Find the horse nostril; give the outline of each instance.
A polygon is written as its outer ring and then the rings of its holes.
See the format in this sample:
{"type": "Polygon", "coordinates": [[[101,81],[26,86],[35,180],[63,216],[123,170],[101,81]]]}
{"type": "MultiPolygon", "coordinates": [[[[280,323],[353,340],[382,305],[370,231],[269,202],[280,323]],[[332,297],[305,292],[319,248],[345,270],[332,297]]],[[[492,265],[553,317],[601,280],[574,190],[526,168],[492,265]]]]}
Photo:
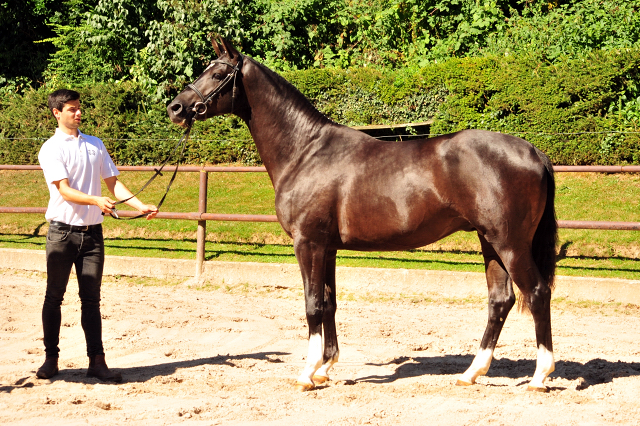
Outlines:
{"type": "Polygon", "coordinates": [[[182,110],[182,105],[179,103],[175,103],[171,105],[170,104],[170,109],[175,115],[179,114],[182,110]]]}

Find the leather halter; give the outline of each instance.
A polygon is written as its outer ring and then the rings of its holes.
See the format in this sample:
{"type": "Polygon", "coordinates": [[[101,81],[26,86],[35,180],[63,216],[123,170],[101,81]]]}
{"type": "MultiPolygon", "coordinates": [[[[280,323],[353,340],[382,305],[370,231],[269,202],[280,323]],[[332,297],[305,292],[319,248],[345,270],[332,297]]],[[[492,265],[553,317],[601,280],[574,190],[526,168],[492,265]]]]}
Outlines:
{"type": "MultiPolygon", "coordinates": [[[[187,120],[187,128],[182,136],[175,146],[173,150],[167,157],[159,169],[154,169],[155,173],[140,190],[128,198],[116,202],[110,215],[114,218],[122,220],[125,219],[129,220],[147,216],[147,214],[141,214],[135,217],[121,218],[118,215],[115,206],[126,202],[140,194],[158,175],[162,176],[162,170],[168,162],[175,154],[179,150],[175,169],[165,192],[157,206],[158,212],[162,205],[175,179],[178,169],[191,129],[193,122],[193,116],[187,120]]],[[[237,90],[236,81],[238,72],[241,70],[243,63],[243,56],[239,55],[237,64],[235,65],[223,60],[214,60],[211,64],[220,63],[232,68],[232,72],[226,76],[212,92],[205,96],[192,83],[186,86],[194,91],[202,101],[194,104],[192,111],[199,115],[204,115],[207,111],[207,107],[214,97],[218,95],[231,80],[233,80],[232,101],[232,113],[234,109],[234,102],[237,95],[237,90]]]]}
{"type": "Polygon", "coordinates": [[[231,80],[233,80],[232,101],[232,106],[231,111],[233,114],[235,101],[237,94],[237,90],[236,81],[238,72],[241,70],[243,63],[243,56],[239,54],[236,66],[229,62],[222,60],[216,60],[212,61],[212,64],[220,63],[232,68],[232,72],[226,75],[225,77],[215,89],[207,95],[203,95],[199,89],[192,83],[186,86],[197,94],[201,101],[194,104],[192,111],[196,114],[201,116],[206,114],[209,104],[215,96],[217,96],[231,80]]]}

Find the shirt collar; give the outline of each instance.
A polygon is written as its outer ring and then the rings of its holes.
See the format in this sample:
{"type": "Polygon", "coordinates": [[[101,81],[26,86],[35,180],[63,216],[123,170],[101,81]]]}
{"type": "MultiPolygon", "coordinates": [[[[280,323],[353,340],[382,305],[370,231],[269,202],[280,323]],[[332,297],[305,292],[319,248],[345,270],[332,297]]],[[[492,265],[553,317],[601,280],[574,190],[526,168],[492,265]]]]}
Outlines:
{"type": "MultiPolygon", "coordinates": [[[[55,137],[59,138],[65,141],[69,141],[77,139],[75,137],[64,132],[59,128],[56,128],[55,135],[55,137]]],[[[82,138],[84,136],[83,133],[78,130],[78,139],[82,138]]]]}

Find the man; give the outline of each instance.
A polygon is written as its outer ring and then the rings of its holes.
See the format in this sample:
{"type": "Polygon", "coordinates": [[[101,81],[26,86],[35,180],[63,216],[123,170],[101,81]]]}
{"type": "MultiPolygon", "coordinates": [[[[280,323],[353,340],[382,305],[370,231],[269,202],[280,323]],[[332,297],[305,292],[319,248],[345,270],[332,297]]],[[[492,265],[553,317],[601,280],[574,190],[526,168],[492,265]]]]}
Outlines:
{"type": "MultiPolygon", "coordinates": [[[[75,91],[62,89],[49,94],[48,105],[58,123],[54,136],[44,143],[38,156],[50,193],[50,199],[45,217],[50,223],[46,244],[47,286],[42,315],[46,360],[36,373],[38,378],[48,379],[58,374],[59,338],[61,319],[61,306],[72,267],[75,264],[81,302],[81,322],[85,336],[89,361],[87,376],[106,381],[122,381],[121,373],[113,373],[106,364],[102,340],[100,304],[100,293],[104,261],[104,249],[102,227],[103,215],[112,213],[116,202],[110,198],[101,196],[101,178],[116,199],[126,199],[133,195],[117,178],[119,173],[101,140],[81,133],[78,129],[81,123],[80,94],[75,91]]],[[[125,203],[147,215],[147,219],[154,218],[158,211],[155,206],[144,204],[135,197],[125,203]]]]}

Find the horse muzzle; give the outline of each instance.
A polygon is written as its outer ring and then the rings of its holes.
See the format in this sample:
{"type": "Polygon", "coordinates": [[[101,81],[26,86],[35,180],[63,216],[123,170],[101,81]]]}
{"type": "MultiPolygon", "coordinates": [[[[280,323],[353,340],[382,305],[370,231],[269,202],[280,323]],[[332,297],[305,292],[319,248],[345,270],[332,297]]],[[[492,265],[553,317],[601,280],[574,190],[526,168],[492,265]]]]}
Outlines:
{"type": "Polygon", "coordinates": [[[205,104],[198,102],[191,108],[183,106],[181,102],[175,100],[167,106],[168,115],[172,123],[185,127],[192,121],[194,117],[201,119],[208,109],[205,104]]]}

